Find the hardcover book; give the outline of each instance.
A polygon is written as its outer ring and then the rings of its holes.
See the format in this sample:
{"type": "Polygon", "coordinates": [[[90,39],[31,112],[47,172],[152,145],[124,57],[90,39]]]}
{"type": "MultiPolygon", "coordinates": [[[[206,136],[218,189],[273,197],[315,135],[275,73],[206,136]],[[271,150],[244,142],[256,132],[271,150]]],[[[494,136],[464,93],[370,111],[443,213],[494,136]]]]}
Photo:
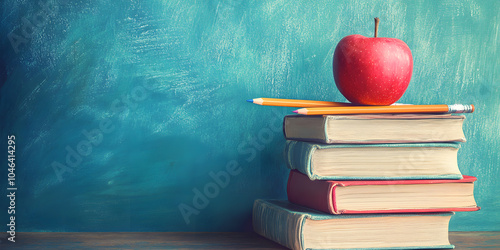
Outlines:
{"type": "Polygon", "coordinates": [[[253,210],[253,225],[255,232],[288,248],[301,250],[308,249],[449,249],[455,247],[448,242],[448,224],[453,213],[400,214],[343,215],[334,215],[322,213],[315,210],[293,204],[287,201],[273,200],[255,200],[253,210]]]}
{"type": "Polygon", "coordinates": [[[426,142],[465,142],[465,137],[463,133],[462,127],[465,116],[461,115],[439,114],[432,115],[424,114],[374,114],[370,115],[336,115],[314,116],[302,116],[292,115],[284,117],[284,123],[283,128],[286,139],[291,140],[307,141],[323,143],[360,143],[364,144],[369,143],[403,143],[426,142]]]}
{"type": "Polygon", "coordinates": [[[460,145],[456,143],[392,144],[319,144],[297,141],[287,141],[285,151],[286,161],[288,168],[297,170],[307,175],[311,180],[320,179],[352,180],[357,179],[429,179],[461,179],[462,175],[458,167],[457,155],[460,145]]]}
{"type": "Polygon", "coordinates": [[[475,211],[479,209],[475,201],[473,192],[475,177],[467,176],[459,180],[430,180],[352,181],[311,180],[305,175],[292,169],[289,176],[287,188],[288,200],[293,203],[315,209],[326,213],[335,214],[387,213],[399,213],[465,211],[475,211]]]}

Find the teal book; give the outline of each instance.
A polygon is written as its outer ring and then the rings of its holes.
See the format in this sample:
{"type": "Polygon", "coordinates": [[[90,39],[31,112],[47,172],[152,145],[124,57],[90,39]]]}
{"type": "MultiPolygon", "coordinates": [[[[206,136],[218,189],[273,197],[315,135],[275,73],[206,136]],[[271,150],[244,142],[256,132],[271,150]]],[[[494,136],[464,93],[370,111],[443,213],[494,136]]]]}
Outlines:
{"type": "Polygon", "coordinates": [[[299,141],[287,141],[285,149],[286,162],[289,169],[294,169],[306,175],[312,180],[320,179],[325,180],[392,180],[415,179],[462,179],[462,175],[458,167],[457,156],[460,144],[456,143],[421,143],[399,144],[321,144],[299,141]]]}
{"type": "Polygon", "coordinates": [[[255,232],[286,247],[297,250],[344,249],[451,249],[455,247],[448,241],[448,228],[450,219],[453,213],[396,214],[339,215],[330,215],[280,200],[255,200],[253,208],[253,225],[255,232]]]}

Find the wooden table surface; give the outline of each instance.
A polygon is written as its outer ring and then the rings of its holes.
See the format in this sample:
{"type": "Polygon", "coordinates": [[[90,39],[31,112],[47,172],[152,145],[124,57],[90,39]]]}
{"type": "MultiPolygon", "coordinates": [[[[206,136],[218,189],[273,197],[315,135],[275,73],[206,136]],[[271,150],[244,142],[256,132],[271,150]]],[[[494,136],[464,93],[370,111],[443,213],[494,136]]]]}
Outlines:
{"type": "MultiPolygon", "coordinates": [[[[21,232],[16,234],[16,243],[7,242],[5,236],[1,238],[0,249],[97,249],[101,248],[106,249],[287,249],[254,233],[191,233],[169,232],[126,232],[118,233],[114,232],[110,233],[50,233],[46,232],[26,233],[21,232]]],[[[450,242],[455,245],[457,249],[500,249],[500,232],[450,232],[450,242]]]]}

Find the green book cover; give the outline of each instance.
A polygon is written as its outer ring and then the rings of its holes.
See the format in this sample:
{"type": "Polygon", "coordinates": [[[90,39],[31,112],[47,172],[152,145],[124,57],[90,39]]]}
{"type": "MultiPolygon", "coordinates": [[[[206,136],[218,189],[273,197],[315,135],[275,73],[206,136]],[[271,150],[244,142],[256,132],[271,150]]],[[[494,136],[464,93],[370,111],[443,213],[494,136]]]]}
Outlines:
{"type": "Polygon", "coordinates": [[[291,203],[285,200],[255,200],[253,208],[253,226],[255,232],[286,247],[293,249],[421,249],[446,249],[455,248],[448,242],[448,226],[449,220],[454,213],[394,214],[337,215],[331,215],[291,203]],[[320,238],[320,244],[310,243],[310,241],[315,241],[319,239],[310,239],[310,232],[303,232],[312,229],[311,225],[319,221],[325,221],[321,226],[323,233],[317,233],[320,238]],[[416,226],[426,227],[430,231],[423,234],[414,233],[411,227],[416,226]],[[316,245],[321,245],[327,247],[313,248],[307,248],[316,245]],[[394,228],[381,226],[389,224],[396,226],[394,228]],[[350,239],[341,235],[356,235],[350,239]],[[430,221],[435,222],[430,226],[424,223],[430,221]],[[389,237],[381,237],[379,233],[389,235],[389,237]],[[380,224],[373,223],[375,221],[383,222],[380,224]],[[426,243],[437,243],[432,245],[426,245],[426,243]]]}
{"type": "MultiPolygon", "coordinates": [[[[400,144],[321,144],[298,141],[287,141],[285,149],[286,162],[289,169],[295,169],[306,175],[312,180],[320,179],[331,180],[360,180],[423,179],[461,179],[463,175],[459,172],[456,154],[461,145],[456,143],[422,143],[400,144]],[[332,163],[326,167],[331,168],[331,172],[335,172],[336,168],[342,168],[354,173],[356,173],[351,175],[341,174],[331,174],[327,175],[320,173],[326,166],[320,166],[318,159],[315,155],[320,150],[328,150],[333,151],[330,149],[349,149],[350,157],[343,157],[341,164],[332,163]],[[446,154],[440,155],[442,150],[438,149],[447,149],[446,154]]],[[[330,160],[335,162],[335,159],[330,160]]]]}

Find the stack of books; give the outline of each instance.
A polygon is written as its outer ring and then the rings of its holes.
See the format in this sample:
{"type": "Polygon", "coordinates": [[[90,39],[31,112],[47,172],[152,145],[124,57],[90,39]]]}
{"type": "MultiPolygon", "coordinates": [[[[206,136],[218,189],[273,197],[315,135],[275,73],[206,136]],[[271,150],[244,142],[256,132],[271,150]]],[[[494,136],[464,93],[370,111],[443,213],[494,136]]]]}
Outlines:
{"type": "Polygon", "coordinates": [[[454,212],[473,211],[478,210],[473,193],[475,177],[461,175],[456,155],[465,139],[462,128],[465,116],[446,114],[378,114],[367,115],[285,116],[283,127],[287,143],[285,151],[287,167],[291,169],[287,186],[288,200],[256,200],[253,209],[253,225],[256,232],[291,249],[385,249],[389,248],[428,249],[440,249],[453,248],[448,239],[448,229],[449,221],[454,212]]]}

